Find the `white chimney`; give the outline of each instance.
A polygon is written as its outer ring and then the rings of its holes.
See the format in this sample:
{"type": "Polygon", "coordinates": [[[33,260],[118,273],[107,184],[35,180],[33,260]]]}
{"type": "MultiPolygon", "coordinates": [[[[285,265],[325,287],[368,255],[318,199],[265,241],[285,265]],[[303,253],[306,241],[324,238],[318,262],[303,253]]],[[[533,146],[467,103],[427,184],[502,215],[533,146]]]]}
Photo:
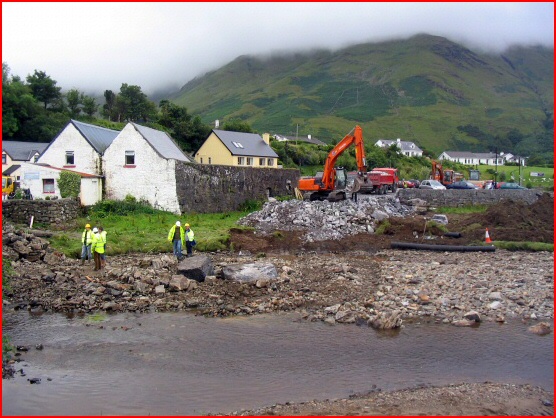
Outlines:
{"type": "Polygon", "coordinates": [[[401,139],[399,138],[397,138],[397,143],[400,143],[401,141],[401,139]]]}
{"type": "Polygon", "coordinates": [[[215,120],[215,128],[218,128],[219,126],[219,120],[215,120]]]}
{"type": "Polygon", "coordinates": [[[308,134],[308,138],[310,141],[311,137],[311,134],[308,134]]]}

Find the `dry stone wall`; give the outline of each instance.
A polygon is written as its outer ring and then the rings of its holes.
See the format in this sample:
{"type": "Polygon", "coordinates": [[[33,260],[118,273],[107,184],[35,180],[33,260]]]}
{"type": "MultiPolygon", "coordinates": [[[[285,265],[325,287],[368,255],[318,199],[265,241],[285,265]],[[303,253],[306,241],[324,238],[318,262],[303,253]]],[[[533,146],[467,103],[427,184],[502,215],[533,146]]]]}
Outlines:
{"type": "Polygon", "coordinates": [[[28,224],[33,216],[33,222],[61,225],[69,221],[77,218],[81,213],[81,207],[78,200],[71,198],[50,200],[6,200],[2,202],[2,217],[16,223],[23,223],[28,224]]]}
{"type": "Polygon", "coordinates": [[[242,204],[249,200],[265,200],[269,197],[293,195],[293,189],[297,186],[300,176],[299,169],[277,169],[191,164],[176,161],[176,185],[179,204],[181,212],[218,213],[238,210],[242,204]]]}
{"type": "Polygon", "coordinates": [[[504,200],[522,201],[531,204],[537,201],[543,192],[536,190],[513,190],[509,189],[505,190],[441,190],[419,189],[398,189],[398,196],[402,204],[409,204],[412,199],[420,199],[425,201],[430,206],[435,206],[458,207],[470,205],[492,205],[504,200]]]}

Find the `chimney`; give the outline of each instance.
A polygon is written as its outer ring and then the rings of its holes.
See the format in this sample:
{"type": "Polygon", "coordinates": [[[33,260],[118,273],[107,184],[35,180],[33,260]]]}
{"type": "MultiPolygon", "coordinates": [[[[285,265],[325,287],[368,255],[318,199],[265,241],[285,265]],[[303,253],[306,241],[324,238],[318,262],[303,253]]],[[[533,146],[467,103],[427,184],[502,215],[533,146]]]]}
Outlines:
{"type": "Polygon", "coordinates": [[[219,126],[219,120],[215,120],[215,128],[218,128],[219,126]]]}
{"type": "Polygon", "coordinates": [[[311,137],[311,134],[308,134],[308,138],[310,141],[311,137]]]}
{"type": "Polygon", "coordinates": [[[265,142],[268,146],[270,142],[270,134],[268,133],[263,133],[262,137],[264,142],[265,142]]]}
{"type": "Polygon", "coordinates": [[[397,143],[400,143],[401,141],[401,139],[399,138],[397,138],[397,143]]]}

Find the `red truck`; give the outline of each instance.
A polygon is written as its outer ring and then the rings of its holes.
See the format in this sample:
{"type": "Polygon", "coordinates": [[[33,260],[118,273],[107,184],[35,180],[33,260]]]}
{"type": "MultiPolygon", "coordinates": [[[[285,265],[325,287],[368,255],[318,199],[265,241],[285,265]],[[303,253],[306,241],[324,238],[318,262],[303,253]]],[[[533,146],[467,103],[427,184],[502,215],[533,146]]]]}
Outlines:
{"type": "MultiPolygon", "coordinates": [[[[397,169],[393,168],[375,168],[371,171],[367,172],[367,181],[361,183],[361,187],[359,191],[362,193],[386,194],[390,190],[394,193],[397,189],[398,180],[397,169]]],[[[351,172],[347,174],[349,179],[353,178],[358,174],[355,172],[351,172]]]]}

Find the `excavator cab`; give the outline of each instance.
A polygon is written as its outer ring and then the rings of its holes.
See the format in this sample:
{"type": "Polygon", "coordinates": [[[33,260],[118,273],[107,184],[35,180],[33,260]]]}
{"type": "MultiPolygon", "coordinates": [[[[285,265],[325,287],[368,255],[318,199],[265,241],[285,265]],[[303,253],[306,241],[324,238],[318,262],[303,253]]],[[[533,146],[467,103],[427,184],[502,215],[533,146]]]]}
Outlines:
{"type": "Polygon", "coordinates": [[[347,183],[348,179],[346,170],[342,167],[339,167],[334,170],[336,170],[335,189],[344,189],[347,187],[347,183]]]}

